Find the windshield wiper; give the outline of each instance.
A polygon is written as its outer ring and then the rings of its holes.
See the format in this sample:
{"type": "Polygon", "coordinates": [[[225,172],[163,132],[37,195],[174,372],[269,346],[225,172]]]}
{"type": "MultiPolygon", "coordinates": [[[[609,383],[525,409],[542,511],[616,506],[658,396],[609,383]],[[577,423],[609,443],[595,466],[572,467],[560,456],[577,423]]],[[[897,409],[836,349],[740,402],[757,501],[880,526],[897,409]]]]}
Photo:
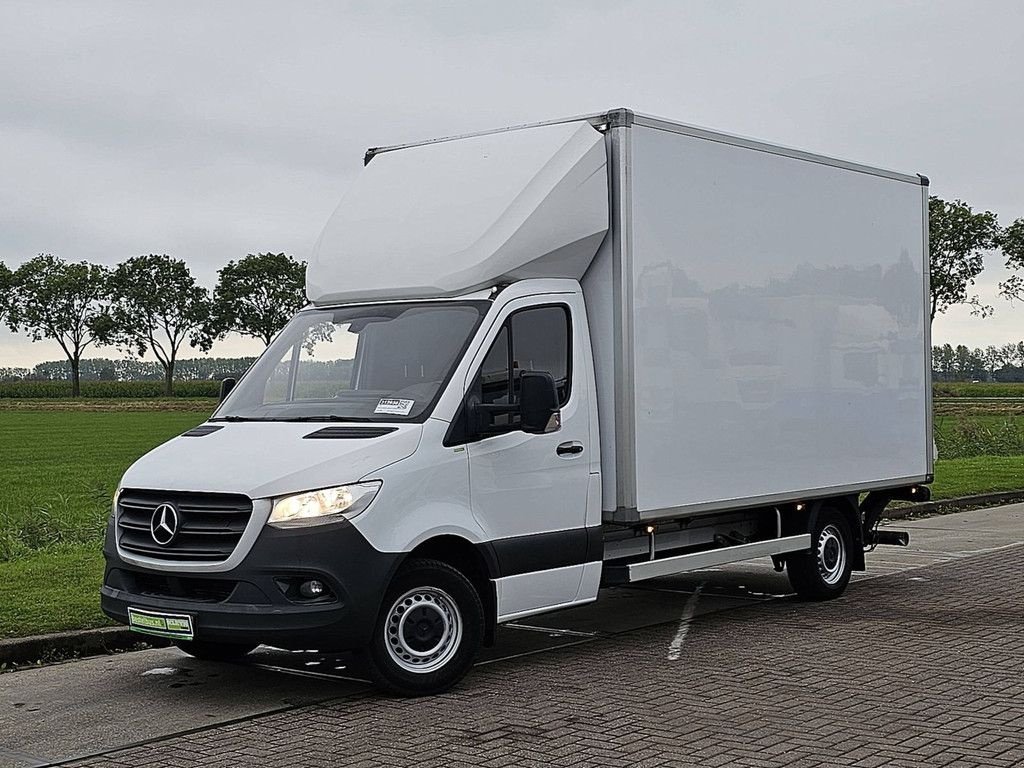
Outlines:
{"type": "Polygon", "coordinates": [[[274,419],[278,421],[297,422],[368,422],[372,420],[367,418],[355,417],[349,417],[333,415],[315,415],[313,416],[302,416],[274,419]]]}
{"type": "Polygon", "coordinates": [[[319,415],[284,417],[250,417],[234,415],[225,416],[212,418],[207,421],[214,422],[369,422],[373,420],[359,417],[348,417],[333,415],[319,415]]]}

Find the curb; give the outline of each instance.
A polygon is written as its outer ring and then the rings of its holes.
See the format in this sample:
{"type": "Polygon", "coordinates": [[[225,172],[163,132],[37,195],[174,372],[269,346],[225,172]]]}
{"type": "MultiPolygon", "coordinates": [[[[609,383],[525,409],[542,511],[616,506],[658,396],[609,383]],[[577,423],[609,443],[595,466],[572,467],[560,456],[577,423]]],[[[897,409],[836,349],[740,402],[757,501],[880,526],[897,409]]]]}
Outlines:
{"type": "Polygon", "coordinates": [[[1006,504],[1024,502],[1024,490],[1016,491],[990,493],[932,501],[887,509],[882,520],[898,520],[933,514],[942,514],[984,507],[1006,504]]]}
{"type": "MultiPolygon", "coordinates": [[[[15,666],[124,651],[143,645],[154,647],[166,647],[171,643],[161,638],[141,634],[123,627],[109,627],[89,630],[74,630],[56,633],[0,640],[0,664],[15,666]]],[[[888,509],[883,520],[899,520],[935,514],[942,514],[982,507],[1013,503],[1024,502],[1024,490],[982,494],[927,502],[888,509]]]]}
{"type": "Polygon", "coordinates": [[[0,664],[21,665],[115,652],[134,648],[142,644],[161,647],[171,644],[159,638],[147,636],[123,627],[110,627],[98,629],[74,630],[48,634],[0,640],[0,664]]]}

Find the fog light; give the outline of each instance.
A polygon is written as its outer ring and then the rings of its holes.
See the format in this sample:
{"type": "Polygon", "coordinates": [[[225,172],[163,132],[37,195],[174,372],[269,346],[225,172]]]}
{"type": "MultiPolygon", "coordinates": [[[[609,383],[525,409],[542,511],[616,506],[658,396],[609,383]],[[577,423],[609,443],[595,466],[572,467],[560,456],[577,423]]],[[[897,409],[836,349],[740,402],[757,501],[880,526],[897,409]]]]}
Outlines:
{"type": "Polygon", "coordinates": [[[322,581],[314,579],[305,581],[299,586],[299,591],[302,597],[311,599],[322,596],[326,591],[326,587],[322,581]]]}

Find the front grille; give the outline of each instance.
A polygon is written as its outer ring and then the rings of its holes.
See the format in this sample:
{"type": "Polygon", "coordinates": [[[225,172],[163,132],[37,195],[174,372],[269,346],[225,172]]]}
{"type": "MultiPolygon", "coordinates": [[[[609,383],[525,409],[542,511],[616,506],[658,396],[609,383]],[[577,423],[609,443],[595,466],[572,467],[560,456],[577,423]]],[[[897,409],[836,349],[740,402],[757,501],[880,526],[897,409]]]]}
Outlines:
{"type": "Polygon", "coordinates": [[[134,594],[157,597],[163,597],[213,603],[225,601],[235,589],[237,581],[194,578],[151,574],[136,574],[131,575],[135,585],[130,591],[134,594]]]}
{"type": "MultiPolygon", "coordinates": [[[[117,529],[119,546],[125,552],[155,559],[206,562],[223,561],[229,557],[237,545],[250,519],[252,512],[252,501],[243,495],[139,490],[122,490],[117,503],[117,529]],[[177,533],[168,544],[160,544],[154,539],[151,526],[156,509],[165,503],[171,505],[177,518],[177,533]]],[[[160,531],[162,538],[166,538],[166,531],[160,531]]]]}

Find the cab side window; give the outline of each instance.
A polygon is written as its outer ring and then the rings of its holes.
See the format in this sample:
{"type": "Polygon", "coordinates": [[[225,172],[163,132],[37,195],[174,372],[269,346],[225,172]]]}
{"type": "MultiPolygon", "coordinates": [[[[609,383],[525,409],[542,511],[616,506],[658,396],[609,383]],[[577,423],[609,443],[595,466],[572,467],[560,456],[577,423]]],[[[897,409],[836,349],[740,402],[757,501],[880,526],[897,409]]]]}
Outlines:
{"type": "MultiPolygon", "coordinates": [[[[512,402],[509,384],[510,380],[510,366],[509,329],[507,323],[500,331],[482,364],[474,388],[481,403],[487,405],[508,405],[512,402]]],[[[488,430],[501,430],[512,425],[511,413],[488,413],[485,425],[488,430]]]]}
{"type": "Polygon", "coordinates": [[[513,400],[518,403],[519,375],[522,371],[547,371],[553,376],[559,393],[559,403],[561,407],[568,403],[570,378],[569,335],[569,310],[563,306],[548,306],[516,312],[510,318],[513,342],[513,400]]]}
{"type": "MultiPolygon", "coordinates": [[[[487,354],[471,390],[471,398],[485,405],[505,405],[514,406],[518,403],[520,374],[524,371],[546,371],[552,375],[558,389],[560,405],[564,406],[568,402],[571,386],[570,318],[568,308],[562,304],[521,310],[511,315],[506,321],[487,354]]],[[[481,413],[478,425],[483,437],[504,433],[519,428],[519,414],[513,411],[503,413],[498,409],[481,413]]]]}

